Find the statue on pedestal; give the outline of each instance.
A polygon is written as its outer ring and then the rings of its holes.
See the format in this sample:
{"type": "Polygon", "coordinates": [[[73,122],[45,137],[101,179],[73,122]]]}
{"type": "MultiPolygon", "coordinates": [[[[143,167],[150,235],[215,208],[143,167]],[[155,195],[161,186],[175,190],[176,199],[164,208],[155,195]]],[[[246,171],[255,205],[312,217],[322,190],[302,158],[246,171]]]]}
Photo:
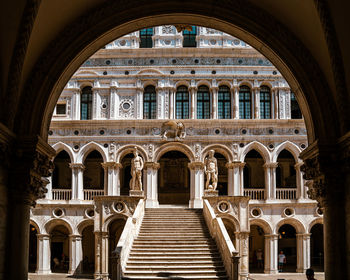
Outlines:
{"type": "Polygon", "coordinates": [[[137,148],[135,147],[134,153],[134,157],[131,162],[131,173],[132,177],[130,181],[130,190],[133,191],[142,191],[142,172],[144,165],[144,164],[143,160],[141,156],[139,156],[137,148]]]}
{"type": "Polygon", "coordinates": [[[218,178],[218,172],[217,161],[215,157],[214,156],[215,152],[214,150],[210,150],[209,152],[209,156],[205,159],[205,164],[204,169],[206,176],[207,180],[206,181],[205,190],[211,191],[215,191],[217,186],[218,178]]]}

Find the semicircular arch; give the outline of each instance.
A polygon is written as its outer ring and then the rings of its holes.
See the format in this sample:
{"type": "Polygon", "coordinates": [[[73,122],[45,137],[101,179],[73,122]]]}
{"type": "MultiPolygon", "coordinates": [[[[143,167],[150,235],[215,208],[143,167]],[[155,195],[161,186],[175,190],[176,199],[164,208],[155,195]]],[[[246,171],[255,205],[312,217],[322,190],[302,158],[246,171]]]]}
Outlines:
{"type": "Polygon", "coordinates": [[[195,157],[190,147],[182,143],[172,142],[170,143],[165,143],[167,144],[162,145],[157,149],[155,150],[154,157],[154,161],[157,162],[158,162],[161,157],[167,152],[172,151],[178,151],[183,153],[187,156],[190,161],[190,162],[194,161],[195,157]]]}
{"type": "Polygon", "coordinates": [[[44,224],[44,228],[46,232],[46,233],[51,234],[52,230],[57,226],[61,225],[67,228],[70,234],[78,233],[73,231],[73,226],[67,219],[63,218],[53,218],[49,220],[44,224]]]}
{"type": "Polygon", "coordinates": [[[143,147],[139,145],[133,145],[129,144],[131,145],[127,145],[120,147],[117,151],[117,153],[116,162],[120,163],[121,161],[127,154],[131,153],[135,150],[135,146],[136,147],[141,157],[142,157],[145,162],[150,160],[149,159],[147,153],[143,147]]]}
{"type": "Polygon", "coordinates": [[[296,231],[297,234],[301,234],[306,233],[306,229],[302,222],[298,220],[295,218],[287,218],[280,220],[276,225],[275,230],[274,228],[274,233],[278,234],[279,228],[282,226],[287,224],[293,226],[296,231]]]}
{"type": "Polygon", "coordinates": [[[228,162],[232,162],[234,159],[232,151],[226,146],[221,144],[215,144],[207,146],[203,149],[201,155],[202,159],[205,159],[210,150],[214,150],[216,152],[221,154],[225,157],[228,162]]]}
{"type": "Polygon", "coordinates": [[[255,218],[250,220],[250,226],[256,225],[262,228],[265,234],[272,234],[272,228],[271,224],[267,221],[263,219],[259,218],[255,218]]]}

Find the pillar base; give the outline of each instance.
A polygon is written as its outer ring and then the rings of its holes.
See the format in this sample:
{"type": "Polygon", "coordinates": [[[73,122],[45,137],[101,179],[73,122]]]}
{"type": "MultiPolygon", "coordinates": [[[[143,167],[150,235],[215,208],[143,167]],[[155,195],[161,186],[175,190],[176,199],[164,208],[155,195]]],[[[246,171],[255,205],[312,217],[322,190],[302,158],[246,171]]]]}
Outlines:
{"type": "Polygon", "coordinates": [[[159,204],[158,200],[156,200],[146,199],[146,206],[144,207],[149,208],[159,208],[159,204]]]}
{"type": "Polygon", "coordinates": [[[189,208],[203,208],[203,200],[201,199],[193,199],[189,201],[189,208]]]}
{"type": "Polygon", "coordinates": [[[130,190],[129,193],[130,196],[140,196],[144,197],[144,191],[136,190],[130,190]]]}
{"type": "Polygon", "coordinates": [[[264,273],[267,274],[277,274],[278,272],[278,270],[264,270],[264,273]]]}
{"type": "Polygon", "coordinates": [[[39,275],[44,275],[51,274],[51,269],[47,269],[49,270],[36,270],[35,273],[39,275]]]}
{"type": "Polygon", "coordinates": [[[218,196],[218,190],[205,190],[204,192],[204,196],[210,197],[214,197],[218,196]]]}

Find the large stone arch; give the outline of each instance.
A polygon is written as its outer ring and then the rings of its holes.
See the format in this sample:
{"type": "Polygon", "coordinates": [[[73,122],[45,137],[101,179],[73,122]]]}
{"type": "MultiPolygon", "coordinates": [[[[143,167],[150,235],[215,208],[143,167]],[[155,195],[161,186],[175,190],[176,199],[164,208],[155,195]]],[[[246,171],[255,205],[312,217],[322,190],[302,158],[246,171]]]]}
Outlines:
{"type": "Polygon", "coordinates": [[[81,236],[82,234],[84,229],[89,226],[93,226],[94,224],[94,219],[84,219],[84,220],[80,222],[77,226],[77,231],[81,236]]]}
{"type": "Polygon", "coordinates": [[[89,143],[83,146],[80,150],[77,156],[77,163],[84,163],[84,161],[90,152],[94,150],[98,151],[101,155],[103,159],[103,163],[107,161],[107,156],[104,148],[99,144],[95,142],[89,142],[89,143]]]}
{"type": "Polygon", "coordinates": [[[228,162],[232,162],[234,159],[232,151],[226,146],[221,144],[214,144],[206,147],[202,150],[202,154],[201,157],[203,160],[211,149],[215,150],[215,152],[221,153],[226,159],[228,162]]]}
{"type": "Polygon", "coordinates": [[[163,155],[167,152],[172,151],[178,151],[183,153],[187,156],[190,161],[190,162],[194,161],[195,157],[193,152],[190,147],[184,144],[176,142],[170,142],[172,143],[167,143],[161,146],[155,150],[154,157],[154,161],[157,162],[158,162],[162,155],[163,155]]]}
{"type": "Polygon", "coordinates": [[[75,162],[75,154],[72,149],[71,147],[66,144],[62,142],[57,142],[59,143],[55,143],[52,147],[56,150],[56,155],[62,151],[66,151],[69,156],[72,164],[73,163],[75,162]]]}
{"type": "Polygon", "coordinates": [[[281,151],[285,149],[289,151],[293,156],[294,159],[296,163],[301,162],[301,161],[299,158],[300,152],[301,152],[298,146],[295,144],[289,141],[285,141],[276,147],[272,154],[272,162],[277,162],[277,159],[281,151]]]}
{"type": "Polygon", "coordinates": [[[149,159],[147,153],[143,147],[139,145],[135,145],[129,144],[131,145],[126,145],[117,150],[116,162],[120,163],[124,156],[130,153],[134,153],[133,152],[136,146],[137,149],[144,161],[149,161],[149,159]]]}
{"type": "Polygon", "coordinates": [[[218,214],[217,217],[222,218],[220,219],[225,220],[227,221],[233,225],[236,232],[239,232],[241,229],[239,221],[232,215],[230,214],[221,213],[223,214],[218,214]]]}
{"type": "Polygon", "coordinates": [[[111,216],[106,219],[102,226],[102,232],[108,232],[109,225],[114,221],[119,219],[124,220],[126,221],[129,217],[129,216],[123,213],[118,213],[116,214],[115,214],[111,216]]]}
{"type": "Polygon", "coordinates": [[[314,219],[308,224],[307,229],[307,233],[310,233],[313,226],[317,224],[322,224],[323,226],[323,219],[322,217],[318,217],[314,219]]]}
{"type": "Polygon", "coordinates": [[[34,226],[37,231],[37,234],[41,234],[42,233],[42,229],[39,225],[39,223],[32,218],[30,218],[30,225],[34,226]]]}
{"type": "Polygon", "coordinates": [[[259,152],[263,159],[265,163],[267,163],[271,162],[270,152],[268,150],[263,144],[257,141],[253,141],[247,145],[241,150],[240,157],[240,161],[244,162],[245,158],[248,153],[249,152],[254,149],[259,152]]]}
{"type": "Polygon", "coordinates": [[[55,227],[59,225],[65,226],[68,230],[70,235],[71,234],[77,234],[77,228],[76,228],[72,225],[70,221],[64,218],[55,218],[48,220],[44,225],[43,227],[46,233],[51,234],[51,232],[53,229],[55,227]]]}
{"type": "Polygon", "coordinates": [[[276,225],[274,229],[274,233],[277,234],[279,229],[282,225],[288,224],[294,227],[296,231],[297,234],[302,234],[306,233],[306,229],[302,222],[298,220],[295,218],[287,218],[280,220],[276,225]]]}
{"type": "Polygon", "coordinates": [[[198,1],[194,0],[183,3],[176,1],[157,1],[157,4],[145,2],[141,3],[135,0],[131,0],[123,4],[122,10],[117,2],[110,1],[103,4],[98,8],[84,15],[84,20],[78,19],[69,26],[58,36],[53,40],[52,44],[38,60],[32,75],[28,80],[26,94],[21,101],[22,106],[16,117],[19,131],[25,133],[36,132],[40,134],[46,139],[51,114],[61,91],[70,77],[85,60],[94,52],[115,38],[144,27],[166,24],[187,23],[215,28],[240,38],[258,50],[274,63],[282,74],[287,80],[297,97],[304,115],[308,132],[309,143],[318,138],[333,140],[336,134],[340,135],[337,118],[343,118],[341,113],[337,111],[337,107],[324,77],[313,57],[297,38],[284,26],[264,11],[247,1],[221,1],[215,4],[215,10],[210,0],[198,1]],[[39,112],[34,118],[28,118],[33,112],[39,112]],[[321,125],[311,120],[320,120],[321,125]],[[271,26],[277,27],[271,32],[271,26]],[[53,78],[45,79],[48,75],[53,78]],[[30,102],[34,106],[27,106],[30,102]]]}
{"type": "Polygon", "coordinates": [[[250,220],[250,226],[256,225],[257,226],[261,227],[264,231],[265,234],[272,234],[272,228],[271,224],[267,221],[260,218],[255,218],[250,220]]]}

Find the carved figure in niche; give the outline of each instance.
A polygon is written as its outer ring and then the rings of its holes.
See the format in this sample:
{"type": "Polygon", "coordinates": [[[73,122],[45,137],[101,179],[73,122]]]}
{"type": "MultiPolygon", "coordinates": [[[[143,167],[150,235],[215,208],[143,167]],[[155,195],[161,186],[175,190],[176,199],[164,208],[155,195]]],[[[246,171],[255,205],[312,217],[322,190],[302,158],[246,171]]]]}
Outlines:
{"type": "Polygon", "coordinates": [[[186,135],[185,128],[184,124],[181,122],[177,122],[173,120],[169,120],[171,121],[164,122],[162,125],[162,131],[163,129],[162,138],[164,140],[168,140],[169,137],[175,141],[179,141],[185,138],[186,135]]]}
{"type": "Polygon", "coordinates": [[[208,190],[216,190],[218,178],[218,172],[217,161],[215,157],[214,156],[215,152],[214,150],[210,150],[209,152],[209,156],[205,159],[205,165],[204,167],[207,180],[206,181],[205,189],[208,190]]]}
{"type": "Polygon", "coordinates": [[[111,143],[109,147],[109,152],[108,150],[109,156],[109,160],[111,161],[115,161],[116,159],[116,145],[113,143],[111,143]]]}
{"type": "Polygon", "coordinates": [[[135,147],[134,153],[134,157],[131,162],[131,175],[132,177],[130,181],[130,190],[135,190],[142,191],[142,172],[144,164],[142,157],[139,156],[137,148],[135,147]]]}

